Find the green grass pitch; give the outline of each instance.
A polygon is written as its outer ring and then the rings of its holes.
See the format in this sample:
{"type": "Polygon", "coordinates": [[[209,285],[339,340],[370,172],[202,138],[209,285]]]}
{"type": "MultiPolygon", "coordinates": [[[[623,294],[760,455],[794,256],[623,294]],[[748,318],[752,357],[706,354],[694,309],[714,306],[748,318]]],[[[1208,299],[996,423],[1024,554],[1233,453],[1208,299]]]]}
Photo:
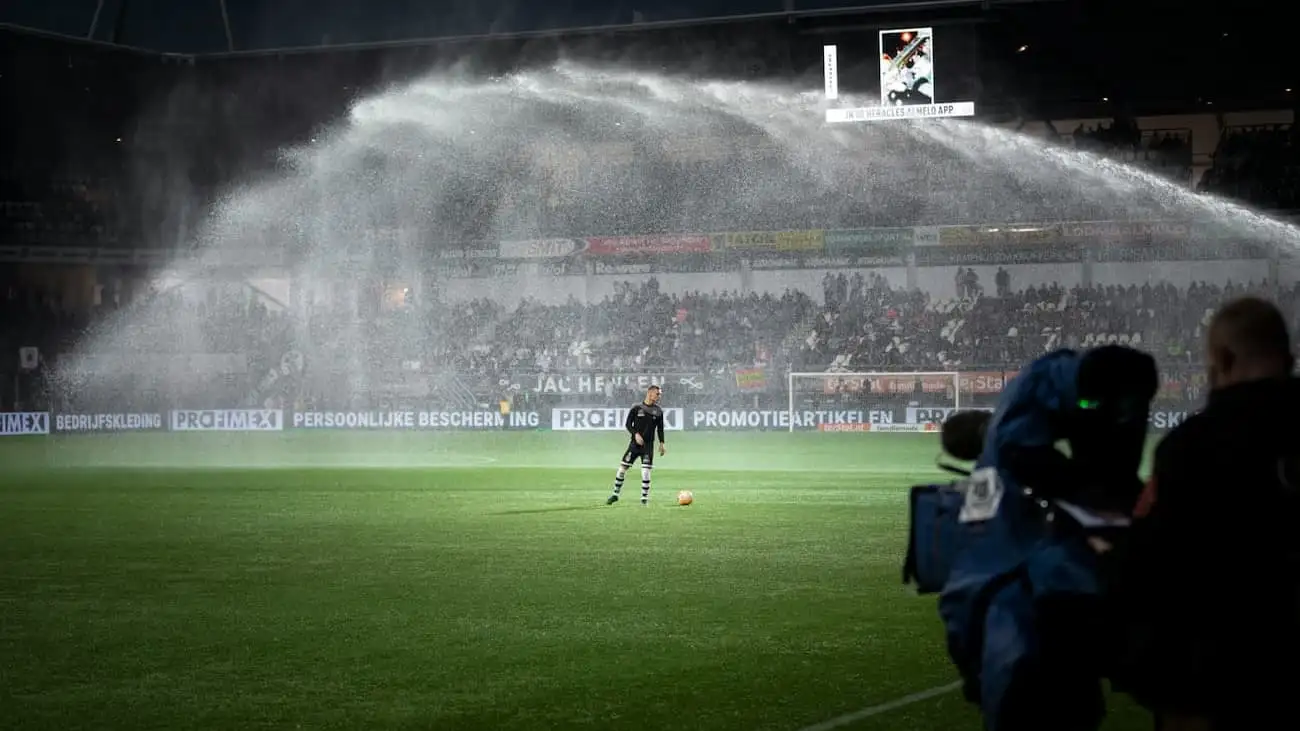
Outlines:
{"type": "MultiPolygon", "coordinates": [[[[637,505],[638,475],[630,474],[623,503],[603,506],[624,441],[618,434],[510,433],[425,434],[296,432],[280,434],[135,434],[0,439],[0,726],[10,731],[96,729],[538,729],[792,731],[953,681],[933,600],[900,585],[908,485],[943,477],[934,465],[938,439],[927,435],[674,433],[656,470],[651,506],[637,505]],[[681,488],[695,492],[695,506],[675,506],[681,488]]],[[[863,718],[848,729],[978,729],[978,719],[954,691],[863,718]]],[[[1107,729],[1149,728],[1149,723],[1120,698],[1107,729]]]]}

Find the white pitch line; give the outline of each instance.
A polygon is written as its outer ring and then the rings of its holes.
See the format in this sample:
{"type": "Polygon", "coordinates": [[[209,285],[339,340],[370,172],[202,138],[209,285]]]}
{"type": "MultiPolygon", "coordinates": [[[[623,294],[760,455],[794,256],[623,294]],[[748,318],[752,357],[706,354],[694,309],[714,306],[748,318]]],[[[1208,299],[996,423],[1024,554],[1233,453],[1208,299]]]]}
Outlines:
{"type": "Polygon", "coordinates": [[[816,724],[799,729],[799,731],[829,731],[893,710],[957,690],[963,685],[961,681],[954,682],[915,693],[884,703],[862,709],[816,724]]]}

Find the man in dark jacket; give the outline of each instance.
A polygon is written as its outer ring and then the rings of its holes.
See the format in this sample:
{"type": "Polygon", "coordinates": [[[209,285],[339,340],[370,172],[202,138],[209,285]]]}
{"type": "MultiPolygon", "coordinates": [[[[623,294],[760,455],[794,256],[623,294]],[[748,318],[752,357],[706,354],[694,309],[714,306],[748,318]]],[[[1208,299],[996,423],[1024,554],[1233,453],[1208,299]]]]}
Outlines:
{"type": "Polygon", "coordinates": [[[1300,684],[1300,603],[1298,596],[1300,565],[1300,383],[1291,375],[1294,363],[1286,322],[1276,307],[1265,301],[1248,297],[1225,305],[1211,322],[1207,346],[1209,393],[1207,405],[1164,438],[1156,452],[1152,477],[1137,507],[1117,605],[1127,622],[1125,657],[1115,683],[1157,714],[1158,725],[1166,731],[1300,728],[1300,714],[1294,701],[1300,684]]]}

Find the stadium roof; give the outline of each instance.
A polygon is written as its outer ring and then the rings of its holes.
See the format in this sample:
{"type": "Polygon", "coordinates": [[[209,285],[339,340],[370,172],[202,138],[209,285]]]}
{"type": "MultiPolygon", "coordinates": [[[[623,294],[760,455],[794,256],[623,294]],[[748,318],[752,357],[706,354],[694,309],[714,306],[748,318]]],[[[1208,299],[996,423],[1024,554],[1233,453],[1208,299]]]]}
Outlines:
{"type": "Polygon", "coordinates": [[[733,53],[749,58],[765,55],[786,73],[805,74],[820,70],[822,42],[860,43],[883,26],[969,26],[944,36],[967,47],[961,67],[979,88],[972,91],[990,112],[989,100],[1030,102],[1036,115],[1053,114],[1067,118],[1256,109],[1297,109],[1300,82],[1289,46],[1260,36],[1258,0],[1236,0],[1229,11],[1210,14],[1190,9],[1170,12],[1165,4],[1112,0],[0,0],[0,27],[190,60],[264,56],[278,61],[294,57],[348,75],[330,64],[370,64],[391,81],[398,67],[423,68],[467,55],[508,60],[527,46],[534,62],[550,47],[562,43],[566,53],[597,48],[599,59],[624,50],[629,61],[635,49],[680,49],[683,39],[699,34],[705,44],[698,59],[674,58],[687,64],[733,53]],[[395,52],[361,50],[407,47],[395,52]]]}
{"type": "Polygon", "coordinates": [[[0,24],[163,53],[194,55],[399,43],[454,38],[538,34],[580,30],[697,23],[707,21],[886,12],[905,13],[951,8],[1033,3],[1053,0],[419,0],[97,0],[8,0],[0,5],[0,24]]]}

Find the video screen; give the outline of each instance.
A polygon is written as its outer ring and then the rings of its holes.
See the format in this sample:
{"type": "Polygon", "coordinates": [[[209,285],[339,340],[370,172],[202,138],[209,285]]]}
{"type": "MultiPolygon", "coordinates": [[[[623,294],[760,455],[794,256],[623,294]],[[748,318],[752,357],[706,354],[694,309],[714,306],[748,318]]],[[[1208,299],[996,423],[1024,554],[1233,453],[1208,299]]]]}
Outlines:
{"type": "Polygon", "coordinates": [[[935,103],[935,83],[934,38],[931,27],[881,31],[879,35],[880,67],[880,97],[882,106],[905,106],[928,105],[935,103]]]}

